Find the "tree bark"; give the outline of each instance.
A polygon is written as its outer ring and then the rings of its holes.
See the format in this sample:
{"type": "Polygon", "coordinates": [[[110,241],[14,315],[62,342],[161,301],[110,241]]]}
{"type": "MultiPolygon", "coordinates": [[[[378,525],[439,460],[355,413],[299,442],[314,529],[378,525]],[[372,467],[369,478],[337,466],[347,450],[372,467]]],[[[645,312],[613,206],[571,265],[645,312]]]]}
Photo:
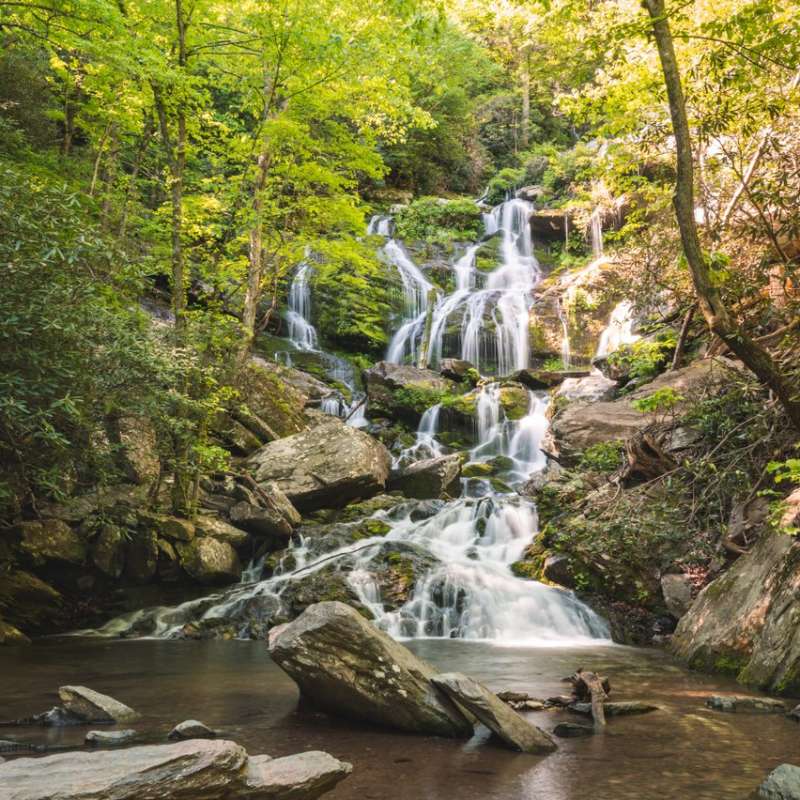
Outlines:
{"type": "Polygon", "coordinates": [[[711,331],[720,337],[735,355],[766,385],[774,392],[785,409],[794,427],[800,430],[800,401],[796,389],[781,371],[769,352],[744,333],[723,302],[718,288],[715,284],[702,250],[694,217],[694,184],[692,144],[680,74],[675,53],[673,40],[663,0],[642,0],[650,17],[666,86],[675,141],[677,162],[677,176],[673,201],[684,253],[691,275],[699,307],[711,331]]]}
{"type": "Polygon", "coordinates": [[[522,150],[526,150],[529,146],[530,140],[530,49],[529,45],[524,45],[521,49],[520,75],[522,96],[522,109],[521,122],[520,145],[522,150]]]}

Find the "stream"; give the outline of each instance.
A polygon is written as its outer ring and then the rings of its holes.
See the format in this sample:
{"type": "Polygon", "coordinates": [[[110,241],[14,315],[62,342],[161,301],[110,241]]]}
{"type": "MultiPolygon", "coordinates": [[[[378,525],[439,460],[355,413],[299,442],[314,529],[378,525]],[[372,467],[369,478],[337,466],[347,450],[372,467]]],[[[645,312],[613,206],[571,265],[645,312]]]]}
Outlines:
{"type": "MultiPolygon", "coordinates": [[[[455,640],[410,641],[411,650],[443,669],[458,669],[483,681],[493,690],[514,689],[545,697],[564,691],[558,679],[584,664],[612,676],[612,699],[643,699],[658,704],[662,709],[645,716],[610,719],[607,733],[587,739],[560,739],[558,752],[543,758],[516,754],[487,741],[480,732],[470,742],[406,735],[366,727],[297,708],[297,687],[270,659],[265,642],[219,641],[108,640],[67,638],[42,640],[27,648],[0,648],[0,707],[3,717],[21,717],[54,705],[59,684],[86,684],[128,703],[144,715],[135,727],[144,733],[141,741],[162,741],[174,723],[196,717],[253,752],[282,756],[303,750],[322,749],[355,764],[352,775],[327,796],[334,800],[607,800],[657,800],[677,797],[710,800],[743,800],[774,766],[797,758],[797,724],[779,715],[724,714],[704,708],[703,700],[709,693],[738,690],[732,680],[690,673],[674,665],[663,652],[616,646],[593,646],[586,648],[508,648],[455,640]]],[[[22,740],[79,746],[87,730],[81,727],[52,729],[34,727],[7,731],[22,740]]],[[[583,719],[567,712],[533,712],[527,717],[550,731],[558,721],[583,719]]]]}

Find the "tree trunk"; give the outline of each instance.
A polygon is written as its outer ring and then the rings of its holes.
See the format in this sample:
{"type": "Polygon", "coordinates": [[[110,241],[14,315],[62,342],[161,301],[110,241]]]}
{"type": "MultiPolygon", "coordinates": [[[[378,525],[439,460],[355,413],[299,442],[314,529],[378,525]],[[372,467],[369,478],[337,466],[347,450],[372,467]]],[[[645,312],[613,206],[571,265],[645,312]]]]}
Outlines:
{"type": "Polygon", "coordinates": [[[526,44],[521,50],[521,59],[520,72],[522,99],[522,109],[521,124],[520,145],[522,150],[527,150],[530,142],[530,48],[526,44]]]}
{"type": "Polygon", "coordinates": [[[666,14],[664,0],[643,0],[649,14],[665,80],[676,147],[677,171],[675,194],[673,200],[684,253],[691,275],[699,307],[708,325],[759,379],[773,391],[785,409],[794,427],[800,430],[800,403],[796,387],[792,386],[767,350],[748,337],[732,317],[723,302],[718,288],[714,283],[701,247],[694,217],[694,180],[691,136],[685,106],[685,101],[671,32],[666,14]]]}

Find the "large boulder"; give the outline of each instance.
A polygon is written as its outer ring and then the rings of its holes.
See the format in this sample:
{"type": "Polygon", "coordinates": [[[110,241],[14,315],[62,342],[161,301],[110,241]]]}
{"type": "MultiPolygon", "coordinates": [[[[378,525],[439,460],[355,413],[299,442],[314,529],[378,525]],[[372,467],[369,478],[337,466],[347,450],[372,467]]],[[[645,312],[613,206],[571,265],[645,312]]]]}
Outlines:
{"type": "Polygon", "coordinates": [[[86,543],[70,526],[60,519],[43,519],[45,520],[23,522],[16,526],[16,532],[19,537],[19,550],[35,565],[40,566],[48,563],[81,565],[87,556],[86,543]]]}
{"type": "Polygon", "coordinates": [[[433,676],[432,683],[441,689],[456,703],[464,707],[506,744],[512,749],[528,753],[547,753],[556,749],[556,744],[549,735],[526,720],[488,689],[476,681],[460,673],[446,673],[433,676]]]}
{"type": "MultiPolygon", "coordinates": [[[[687,408],[702,391],[723,384],[734,367],[727,359],[711,358],[696,361],[685,368],[662,374],[649,383],[617,400],[571,402],[555,416],[551,428],[553,439],[560,453],[569,456],[584,450],[590,446],[604,442],[625,440],[633,436],[652,422],[652,415],[637,410],[633,405],[635,401],[649,397],[657,391],[670,389],[683,399],[675,405],[675,411],[679,414],[687,408]]],[[[676,447],[682,437],[676,435],[676,447]]]]}
{"type": "Polygon", "coordinates": [[[61,686],[59,690],[59,697],[65,709],[72,715],[86,722],[120,723],[133,721],[139,718],[139,713],[122,703],[109,696],[83,686],[61,686]]]}
{"type": "Polygon", "coordinates": [[[106,433],[110,443],[115,447],[115,459],[118,467],[128,480],[134,483],[149,486],[157,480],[160,472],[160,463],[156,430],[149,418],[139,415],[111,416],[106,421],[106,433]]]}
{"type": "Polygon", "coordinates": [[[61,625],[70,612],[62,596],[57,590],[34,575],[23,570],[0,576],[0,613],[7,623],[27,633],[37,633],[51,630],[61,625]]]}
{"type": "Polygon", "coordinates": [[[357,611],[339,602],[326,602],[310,606],[296,621],[271,629],[269,637],[269,648],[273,658],[297,683],[303,696],[318,706],[336,714],[410,732],[454,737],[471,735],[472,725],[447,696],[439,692],[431,683],[435,670],[367,621],[357,611]]]}
{"type": "Polygon", "coordinates": [[[264,446],[249,459],[248,464],[258,484],[267,484],[273,481],[298,509],[305,511],[326,507],[341,506],[357,498],[369,497],[383,490],[388,479],[391,461],[388,450],[379,442],[360,430],[345,425],[341,420],[325,415],[320,415],[315,426],[308,431],[281,439],[264,446]]]}
{"type": "Polygon", "coordinates": [[[240,579],[242,569],[237,553],[229,543],[215,539],[203,537],[195,539],[188,543],[178,545],[181,565],[190,576],[201,583],[210,584],[219,584],[234,583],[240,579]]]}
{"type": "Polygon", "coordinates": [[[600,374],[593,374],[577,378],[566,378],[553,396],[558,400],[560,398],[569,403],[575,402],[590,403],[613,400],[618,386],[617,382],[609,379],[600,374]]]}
{"type": "Polygon", "coordinates": [[[759,800],[800,800],[800,766],[781,764],[769,774],[760,786],[756,795],[759,800]]]}
{"type": "Polygon", "coordinates": [[[416,462],[405,468],[398,474],[392,477],[389,488],[400,490],[406,497],[418,499],[433,499],[445,496],[456,497],[460,494],[461,456],[457,453],[416,462]]]}
{"type": "Polygon", "coordinates": [[[672,648],[676,655],[694,668],[735,674],[740,682],[780,694],[800,695],[800,543],[794,537],[773,533],[762,536],[751,552],[740,557],[728,571],[704,588],[679,623],[672,640],[672,648]]]}
{"type": "Polygon", "coordinates": [[[661,589],[665,604],[669,612],[678,619],[684,615],[690,607],[692,599],[692,585],[691,581],[687,575],[679,574],[666,574],[661,577],[661,589]]]}
{"type": "Polygon", "coordinates": [[[42,758],[23,758],[0,764],[0,784],[3,788],[3,797],[12,800],[220,800],[313,800],[332,788],[351,771],[352,766],[321,752],[305,753],[278,759],[262,756],[249,757],[244,748],[228,740],[207,741],[195,739],[174,744],[141,746],[108,751],[60,753],[42,758]]]}
{"type": "Polygon", "coordinates": [[[413,422],[418,421],[426,408],[437,403],[442,393],[454,392],[456,386],[452,381],[431,370],[418,368],[408,365],[401,365],[379,362],[362,374],[369,402],[370,415],[404,419],[413,422]]]}

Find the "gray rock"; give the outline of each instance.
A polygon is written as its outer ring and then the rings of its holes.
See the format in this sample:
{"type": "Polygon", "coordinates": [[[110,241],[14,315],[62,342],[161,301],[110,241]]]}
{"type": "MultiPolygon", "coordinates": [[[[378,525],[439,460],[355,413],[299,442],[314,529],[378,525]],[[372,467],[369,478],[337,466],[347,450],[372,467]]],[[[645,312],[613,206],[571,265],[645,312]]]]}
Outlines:
{"type": "Polygon", "coordinates": [[[85,738],[86,743],[92,745],[102,745],[111,746],[124,744],[136,736],[136,731],[132,729],[124,729],[113,731],[98,731],[96,730],[88,732],[85,738]]]}
{"type": "Polygon", "coordinates": [[[172,744],[125,748],[106,751],[61,753],[41,758],[21,758],[0,765],[0,783],[8,800],[218,800],[223,797],[227,800],[314,800],[329,790],[350,773],[352,766],[321,752],[312,752],[276,759],[265,756],[249,757],[242,746],[227,740],[207,741],[196,739],[172,744]]]}
{"type": "Polygon", "coordinates": [[[237,549],[246,545],[251,541],[250,536],[246,531],[234,526],[219,518],[207,515],[198,515],[194,521],[197,535],[210,537],[226,543],[237,549]]]}
{"type": "Polygon", "coordinates": [[[446,673],[433,676],[432,680],[433,684],[443,690],[456,703],[464,707],[512,749],[528,753],[547,753],[556,749],[556,744],[548,734],[527,721],[489,690],[476,681],[460,673],[446,673]]]}
{"type": "Polygon", "coordinates": [[[782,764],[771,772],[760,786],[757,793],[758,800],[800,800],[800,767],[794,765],[782,764]]]}
{"type": "Polygon", "coordinates": [[[445,496],[456,497],[460,494],[461,457],[459,453],[416,462],[407,467],[390,481],[389,489],[399,489],[406,497],[418,499],[435,499],[445,496]]]}
{"type": "Polygon", "coordinates": [[[86,544],[78,534],[63,521],[59,519],[46,519],[39,521],[22,522],[14,528],[19,537],[19,549],[35,566],[50,563],[82,564],[87,554],[86,544]]]}
{"type": "Polygon", "coordinates": [[[749,553],[738,558],[728,570],[701,591],[686,614],[681,618],[671,641],[673,652],[693,668],[714,671],[723,663],[728,671],[734,671],[741,682],[766,690],[793,695],[800,693],[800,643],[797,622],[800,612],[800,599],[796,589],[800,576],[800,543],[795,537],[765,532],[749,553]]]}
{"type": "Polygon", "coordinates": [[[553,731],[554,735],[561,738],[574,738],[594,735],[594,727],[585,725],[567,722],[563,722],[556,725],[553,731]]]}
{"type": "Polygon", "coordinates": [[[568,378],[563,381],[555,393],[555,398],[562,398],[569,402],[593,403],[613,400],[618,386],[617,382],[600,375],[589,375],[579,378],[568,378]]]}
{"type": "Polygon", "coordinates": [[[459,382],[463,381],[465,377],[467,377],[471,370],[475,370],[474,365],[470,362],[465,360],[453,358],[446,358],[441,360],[439,367],[440,374],[444,377],[459,382]]]}
{"type": "Polygon", "coordinates": [[[274,509],[254,505],[246,501],[240,501],[230,508],[229,515],[231,522],[257,536],[268,536],[286,539],[290,538],[292,533],[292,527],[282,514],[274,509]]]}
{"type": "Polygon", "coordinates": [[[430,681],[435,674],[434,669],[375,627],[349,606],[338,602],[323,602],[311,606],[293,622],[273,628],[269,635],[269,648],[273,658],[297,683],[303,696],[318,706],[336,714],[410,732],[450,736],[470,736],[473,726],[448,698],[435,690],[430,681]]]}
{"type": "Polygon", "coordinates": [[[184,544],[177,544],[181,565],[192,578],[204,584],[224,584],[236,582],[240,579],[242,569],[237,553],[230,544],[210,538],[203,537],[184,544]]]}
{"type": "Polygon", "coordinates": [[[211,739],[216,738],[217,733],[203,723],[197,720],[185,720],[174,727],[167,738],[171,740],[192,739],[211,739]]]}
{"type": "Polygon", "coordinates": [[[661,588],[665,604],[670,613],[677,618],[682,617],[688,610],[691,605],[692,597],[692,584],[687,575],[677,574],[668,574],[661,577],[661,588]]]}
{"type": "Polygon", "coordinates": [[[786,713],[785,704],[781,701],[766,697],[740,696],[712,696],[706,699],[706,706],[715,710],[733,713],[759,714],[780,713],[786,713]]]}
{"type": "Polygon", "coordinates": [[[140,714],[124,704],[107,695],[95,691],[85,686],[61,686],[58,691],[60,700],[68,712],[88,722],[129,722],[139,718],[140,714]]]}
{"type": "Polygon", "coordinates": [[[339,419],[325,415],[325,419],[318,418],[315,426],[308,431],[281,439],[264,446],[249,459],[248,464],[259,484],[266,485],[273,481],[297,508],[306,511],[326,507],[338,507],[358,498],[369,497],[383,490],[389,475],[391,460],[389,453],[382,444],[365,433],[346,425],[339,419]]]}
{"type": "Polygon", "coordinates": [[[420,369],[413,366],[392,364],[385,362],[379,362],[363,373],[364,383],[368,397],[370,414],[415,422],[419,420],[421,415],[418,402],[413,398],[421,393],[451,392],[455,390],[455,384],[438,373],[427,369],[420,369]],[[397,394],[398,390],[406,390],[406,393],[397,394]]]}
{"type": "Polygon", "coordinates": [[[332,789],[352,771],[352,765],[338,760],[327,753],[320,751],[311,751],[272,760],[269,756],[252,756],[248,763],[245,792],[240,797],[256,800],[308,800],[318,797],[332,789]]]}
{"type": "Polygon", "coordinates": [[[568,588],[575,588],[575,580],[570,563],[569,557],[562,554],[546,556],[543,568],[543,574],[549,581],[568,588]]]}
{"type": "Polygon", "coordinates": [[[102,572],[112,578],[117,578],[121,575],[124,565],[126,545],[127,539],[121,528],[112,524],[104,524],[92,545],[91,555],[94,565],[102,572]]]}

